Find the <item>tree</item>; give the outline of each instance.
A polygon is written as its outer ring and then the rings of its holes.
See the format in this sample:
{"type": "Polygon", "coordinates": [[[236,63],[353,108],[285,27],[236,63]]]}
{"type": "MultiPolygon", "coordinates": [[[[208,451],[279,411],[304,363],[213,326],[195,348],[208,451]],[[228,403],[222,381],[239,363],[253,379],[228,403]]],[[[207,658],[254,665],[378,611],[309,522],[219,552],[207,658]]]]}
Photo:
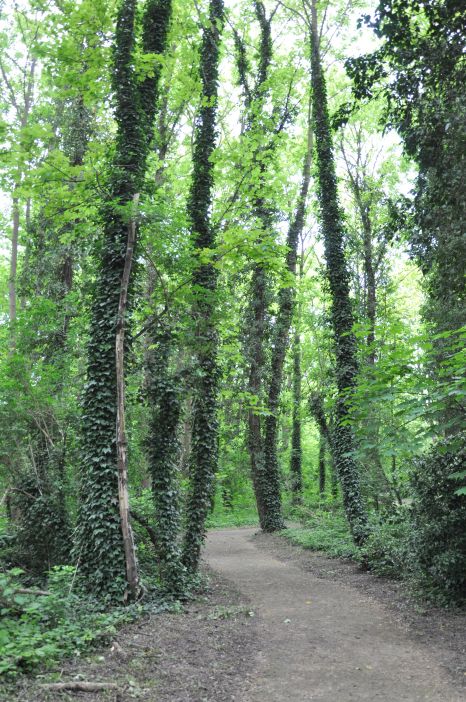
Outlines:
{"type": "MultiPolygon", "coordinates": [[[[117,598],[122,596],[122,576],[126,569],[130,597],[135,597],[138,590],[136,561],[129,520],[129,507],[126,493],[125,432],[120,423],[117,437],[115,433],[117,417],[117,369],[118,373],[118,410],[121,423],[124,411],[122,368],[124,343],[122,337],[127,328],[126,309],[132,286],[131,270],[136,240],[136,207],[143,185],[157,102],[161,65],[158,59],[143,80],[139,81],[134,68],[135,22],[136,0],[123,0],[119,8],[115,37],[113,78],[116,101],[116,123],[115,151],[108,184],[108,197],[102,208],[103,239],[97,285],[94,294],[87,369],[87,382],[83,403],[82,442],[82,479],[76,548],[82,572],[87,576],[91,588],[117,598]],[[117,438],[119,447],[119,474],[117,470],[117,438]],[[115,344],[119,347],[118,369],[115,344]],[[120,513],[117,507],[120,494],[120,513]]],[[[146,54],[160,56],[165,50],[171,10],[170,0],[147,0],[143,17],[143,49],[146,54]]]]}
{"type": "Polygon", "coordinates": [[[347,69],[354,82],[354,96],[357,101],[369,102],[376,93],[385,99],[384,121],[399,130],[406,153],[414,159],[419,169],[414,200],[407,208],[412,211],[406,221],[412,252],[423,270],[428,298],[424,315],[433,332],[434,354],[429,361],[437,385],[447,390],[438,408],[436,426],[437,442],[416,464],[413,476],[413,525],[419,532],[414,552],[419,571],[431,573],[435,590],[445,590],[446,582],[453,600],[464,587],[464,544],[462,538],[465,522],[464,496],[458,495],[454,478],[466,477],[464,471],[458,471],[456,457],[464,452],[463,416],[464,375],[453,360],[458,357],[458,328],[464,325],[466,252],[462,228],[465,217],[465,203],[461,193],[464,180],[464,161],[462,145],[465,137],[464,69],[464,20],[461,3],[436,0],[403,3],[392,0],[378,5],[373,21],[369,16],[364,19],[384,42],[376,52],[347,62],[347,69]],[[436,545],[448,541],[448,557],[441,555],[436,545]],[[433,544],[430,523],[439,521],[433,544]]]}
{"type": "MultiPolygon", "coordinates": [[[[36,54],[39,35],[41,31],[40,12],[34,13],[34,17],[29,18],[16,8],[13,14],[13,27],[4,32],[0,57],[0,82],[3,86],[6,103],[13,112],[15,117],[12,138],[18,145],[17,153],[10,166],[10,176],[14,185],[12,191],[11,205],[12,217],[10,269],[8,284],[9,292],[9,314],[10,324],[15,321],[17,313],[17,288],[18,250],[22,211],[24,207],[24,200],[21,196],[21,190],[27,169],[27,162],[31,155],[28,151],[28,137],[27,130],[29,126],[34,102],[34,90],[36,79],[37,58],[36,54]],[[13,46],[15,41],[24,43],[21,48],[13,46]]],[[[26,221],[30,210],[30,199],[26,207],[26,221]]],[[[14,334],[11,341],[14,347],[14,334]]]]}
{"type": "MultiPolygon", "coordinates": [[[[194,380],[194,400],[190,470],[190,489],[187,505],[186,529],[183,547],[183,562],[190,573],[196,573],[199,563],[201,546],[205,537],[205,522],[211,502],[218,457],[218,435],[217,412],[219,372],[217,358],[216,297],[217,274],[213,262],[205,263],[195,263],[192,279],[193,305],[192,314],[195,324],[193,349],[195,357],[194,380]]],[[[208,22],[203,31],[200,65],[202,85],[202,99],[198,120],[195,127],[195,138],[192,182],[188,206],[188,212],[192,227],[193,241],[197,255],[202,255],[203,250],[213,248],[215,233],[210,220],[213,183],[213,165],[212,158],[216,141],[216,120],[221,29],[223,25],[224,11],[222,0],[210,0],[208,22]]]]}
{"type": "MultiPolygon", "coordinates": [[[[309,109],[306,152],[303,165],[301,189],[298,196],[295,212],[289,226],[287,237],[286,271],[291,277],[286,286],[281,288],[278,295],[278,311],[272,339],[272,351],[270,380],[268,389],[267,408],[268,412],[265,422],[264,445],[264,470],[269,487],[275,484],[274,491],[280,496],[278,459],[277,452],[277,431],[279,402],[285,358],[295,305],[296,289],[296,269],[298,253],[298,244],[301,239],[305,222],[306,204],[311,177],[311,167],[313,148],[313,135],[311,119],[311,110],[309,109]]],[[[298,463],[300,438],[295,416],[292,452],[296,461],[293,467],[296,480],[295,488],[299,488],[299,470],[298,463]]],[[[281,520],[272,516],[279,510],[276,506],[274,511],[269,514],[263,526],[264,530],[271,531],[282,527],[281,520]]],[[[299,347],[294,361],[298,366],[295,370],[294,383],[298,383],[297,377],[299,373],[299,347]]],[[[299,387],[296,387],[296,396],[300,397],[299,387]]],[[[299,412],[299,399],[295,410],[299,412]]]]}
{"type": "Polygon", "coordinates": [[[345,510],[355,543],[362,546],[368,534],[368,520],[362,498],[357,464],[354,457],[354,440],[352,430],[348,422],[348,395],[355,386],[357,373],[356,344],[352,329],[353,317],[349,293],[348,273],[344,253],[344,236],[343,221],[338,199],[332,139],[328,111],[325,79],[320,58],[317,10],[314,0],[311,9],[311,72],[313,119],[316,142],[318,191],[328,277],[332,300],[332,317],[336,354],[336,376],[338,391],[336,414],[336,423],[333,440],[335,465],[342,487],[345,510]]]}

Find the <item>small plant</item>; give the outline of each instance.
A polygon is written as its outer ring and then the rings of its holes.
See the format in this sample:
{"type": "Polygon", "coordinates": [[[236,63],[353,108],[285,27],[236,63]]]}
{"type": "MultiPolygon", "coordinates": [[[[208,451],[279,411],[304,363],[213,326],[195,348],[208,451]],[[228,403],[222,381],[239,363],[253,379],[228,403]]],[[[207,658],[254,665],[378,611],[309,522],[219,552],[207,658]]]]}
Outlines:
{"type": "Polygon", "coordinates": [[[75,567],[70,566],[55,567],[49,574],[46,591],[24,588],[21,579],[24,573],[21,569],[16,568],[0,575],[0,614],[2,618],[2,626],[0,630],[0,675],[13,677],[22,672],[27,672],[38,666],[50,666],[63,657],[80,654],[83,650],[102,643],[115,633],[117,625],[132,619],[136,613],[134,608],[119,608],[112,611],[104,611],[97,601],[73,589],[76,579],[75,567]]]}

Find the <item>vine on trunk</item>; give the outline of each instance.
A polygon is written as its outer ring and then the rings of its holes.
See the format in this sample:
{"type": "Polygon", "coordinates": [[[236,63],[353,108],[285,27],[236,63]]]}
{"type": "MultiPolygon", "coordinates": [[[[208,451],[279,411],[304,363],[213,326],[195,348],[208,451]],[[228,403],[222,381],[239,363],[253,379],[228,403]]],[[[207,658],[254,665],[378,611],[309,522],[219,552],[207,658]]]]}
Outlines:
{"type": "MultiPolygon", "coordinates": [[[[90,587],[112,599],[123,597],[125,565],[121,526],[118,508],[118,481],[115,431],[117,407],[115,340],[122,279],[125,266],[129,222],[134,215],[132,211],[133,199],[142,189],[156,108],[161,67],[158,63],[152,75],[139,82],[134,70],[135,25],[136,0],[123,0],[119,8],[115,38],[113,82],[115,92],[117,132],[115,142],[115,152],[110,172],[108,187],[109,196],[102,208],[103,237],[98,278],[94,295],[88,355],[87,380],[83,401],[81,498],[75,552],[79,556],[81,570],[88,580],[90,587]]],[[[143,17],[143,48],[145,52],[161,55],[165,49],[171,10],[171,0],[147,0],[143,17]]],[[[131,308],[133,272],[128,287],[128,303],[131,308]]]]}
{"type": "Polygon", "coordinates": [[[348,423],[348,395],[355,386],[357,373],[356,342],[352,331],[353,317],[349,292],[349,282],[344,250],[344,233],[342,215],[338,201],[334,156],[327,101],[326,85],[321,62],[316,8],[314,0],[312,8],[311,56],[313,116],[316,141],[318,192],[328,277],[332,299],[332,321],[335,341],[338,396],[336,407],[336,424],[333,436],[333,451],[336,467],[342,488],[345,511],[355,543],[362,546],[368,535],[368,520],[361,493],[358,466],[354,457],[354,439],[351,427],[348,423]]]}
{"type": "MultiPolygon", "coordinates": [[[[195,573],[198,567],[201,547],[205,536],[205,521],[210,508],[218,456],[218,425],[217,414],[219,371],[217,360],[217,333],[215,317],[216,301],[217,273],[212,263],[196,265],[193,275],[192,286],[194,297],[192,312],[195,325],[194,353],[195,357],[194,400],[190,470],[190,488],[186,509],[186,529],[183,547],[183,562],[190,573],[195,573]]],[[[200,71],[202,82],[202,98],[200,110],[196,123],[192,181],[188,207],[188,214],[191,222],[194,244],[198,252],[214,245],[215,235],[210,219],[213,182],[213,164],[211,159],[216,143],[216,126],[219,60],[221,31],[224,19],[223,0],[209,0],[209,25],[204,27],[200,63],[200,71]]]]}
{"type": "Polygon", "coordinates": [[[183,592],[184,582],[184,572],[178,540],[180,521],[178,498],[179,447],[178,431],[181,413],[181,384],[170,369],[170,354],[173,348],[172,332],[169,326],[162,323],[151,339],[151,346],[146,353],[147,385],[147,395],[150,412],[149,427],[148,458],[155,509],[157,544],[157,553],[159,561],[159,574],[163,589],[170,594],[176,596],[183,592]]]}

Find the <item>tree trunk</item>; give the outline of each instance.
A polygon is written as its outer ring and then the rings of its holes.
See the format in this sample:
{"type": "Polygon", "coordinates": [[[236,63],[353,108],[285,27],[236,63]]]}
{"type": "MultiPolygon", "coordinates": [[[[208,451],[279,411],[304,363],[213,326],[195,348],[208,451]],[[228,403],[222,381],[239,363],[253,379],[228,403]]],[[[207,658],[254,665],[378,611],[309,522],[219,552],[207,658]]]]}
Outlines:
{"type": "MultiPolygon", "coordinates": [[[[215,322],[217,274],[213,264],[197,265],[192,276],[194,299],[192,313],[196,327],[193,345],[196,367],[193,410],[192,447],[190,466],[190,487],[186,510],[187,519],[183,550],[183,563],[191,574],[198,570],[201,549],[205,536],[205,521],[210,508],[218,459],[218,427],[217,412],[219,372],[217,360],[217,331],[215,322]]],[[[209,25],[203,28],[200,69],[202,84],[202,100],[199,117],[196,126],[192,181],[188,210],[196,249],[212,248],[215,242],[215,233],[210,220],[213,183],[213,164],[211,158],[216,142],[216,124],[220,35],[224,19],[223,0],[209,0],[209,25]]]]}
{"type": "Polygon", "coordinates": [[[281,511],[280,487],[277,442],[278,409],[282,383],[283,369],[295,305],[296,287],[296,271],[298,243],[303,231],[307,197],[310,183],[313,142],[313,135],[310,114],[307,135],[307,147],[303,167],[301,189],[298,198],[295,214],[290,224],[287,237],[286,271],[293,277],[293,283],[279,291],[278,304],[278,312],[273,337],[270,382],[268,392],[268,413],[265,420],[265,477],[268,488],[266,506],[263,529],[267,531],[273,531],[284,527],[281,511]]]}
{"type": "MultiPolygon", "coordinates": [[[[251,284],[251,292],[252,322],[249,332],[249,356],[250,360],[248,384],[248,392],[260,402],[265,364],[264,341],[266,322],[267,297],[266,292],[266,271],[262,265],[256,264],[254,268],[251,284]]],[[[262,429],[262,417],[253,405],[248,411],[248,446],[251,463],[251,473],[256,500],[260,524],[263,529],[266,522],[265,494],[266,490],[264,444],[262,429]]]]}
{"type": "Polygon", "coordinates": [[[346,422],[349,416],[348,397],[355,385],[357,373],[356,344],[352,330],[353,317],[349,292],[349,283],[344,251],[344,237],[343,220],[338,200],[336,176],[325,81],[321,63],[316,5],[313,0],[312,9],[311,48],[312,94],[317,156],[318,191],[328,279],[332,298],[332,320],[336,350],[336,369],[338,393],[336,412],[336,423],[333,441],[335,461],[342,488],[345,511],[356,545],[363,545],[368,533],[368,520],[361,492],[358,466],[354,457],[355,444],[352,429],[346,422]]]}
{"type": "MultiPolygon", "coordinates": [[[[116,443],[117,409],[121,413],[123,409],[117,401],[116,335],[121,349],[121,332],[118,328],[121,291],[127,265],[129,212],[134,206],[134,196],[142,190],[159,93],[160,65],[141,82],[134,68],[136,0],[122,0],[118,12],[113,59],[113,84],[115,96],[117,130],[115,140],[115,152],[109,173],[108,198],[102,206],[103,236],[100,262],[93,302],[87,369],[87,384],[84,392],[82,422],[82,475],[75,552],[80,561],[80,567],[91,589],[112,599],[121,599],[126,569],[125,565],[126,549],[132,550],[128,534],[123,538],[118,501],[119,488],[118,451],[125,450],[124,437],[119,436],[119,448],[116,443]]],[[[142,48],[145,53],[164,54],[171,12],[171,0],[147,0],[142,17],[142,48]]],[[[126,314],[131,302],[132,277],[128,271],[126,314]]],[[[125,318],[125,331],[128,336],[129,324],[125,318]]],[[[134,589],[134,577],[129,589],[134,589]]]]}
{"type": "Polygon", "coordinates": [[[138,203],[139,195],[135,194],[133,198],[134,211],[128,227],[128,236],[125,260],[122,278],[115,340],[117,404],[116,437],[118,476],[118,487],[119,507],[126,568],[126,575],[129,591],[130,599],[134,601],[137,597],[139,590],[138,568],[133,535],[131,526],[128,485],[127,444],[125,420],[125,382],[124,359],[125,320],[128,298],[128,292],[136,235],[136,210],[138,203]]]}
{"type": "MultiPolygon", "coordinates": [[[[376,363],[376,330],[377,298],[376,265],[374,261],[373,230],[368,201],[370,194],[359,171],[353,172],[349,164],[342,143],[342,151],[346,164],[351,187],[360,216],[362,227],[364,273],[365,279],[365,296],[364,313],[369,325],[366,341],[367,349],[367,362],[369,377],[373,379],[376,363]]],[[[388,493],[396,497],[394,489],[384,469],[378,445],[380,420],[375,413],[368,418],[365,432],[373,446],[366,451],[368,478],[373,499],[378,507],[382,489],[388,489],[388,493]]],[[[361,151],[360,134],[358,134],[358,159],[356,169],[358,169],[361,151]]]]}
{"type": "Polygon", "coordinates": [[[320,433],[319,450],[319,494],[322,499],[325,495],[326,481],[326,464],[325,457],[326,441],[324,436],[320,433]]]}
{"type": "Polygon", "coordinates": [[[148,460],[155,510],[155,517],[157,533],[157,552],[159,563],[159,575],[164,591],[177,597],[183,592],[184,576],[178,539],[180,527],[178,475],[179,471],[179,445],[178,430],[181,413],[181,389],[179,381],[170,367],[170,359],[173,348],[172,334],[169,327],[160,325],[155,334],[152,331],[149,337],[150,344],[146,354],[147,390],[150,411],[148,445],[148,460]]]}
{"type": "Polygon", "coordinates": [[[293,338],[293,398],[292,421],[292,443],[290,465],[292,500],[293,505],[301,504],[302,498],[303,483],[302,476],[302,454],[301,431],[301,345],[299,332],[297,329],[293,338]]]}

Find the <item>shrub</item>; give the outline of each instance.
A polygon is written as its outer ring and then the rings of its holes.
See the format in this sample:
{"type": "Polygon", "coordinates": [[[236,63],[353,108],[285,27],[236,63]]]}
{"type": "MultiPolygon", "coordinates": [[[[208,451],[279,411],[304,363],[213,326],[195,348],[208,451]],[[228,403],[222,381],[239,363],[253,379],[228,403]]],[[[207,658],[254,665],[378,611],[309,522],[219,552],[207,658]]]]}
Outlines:
{"type": "Polygon", "coordinates": [[[442,605],[466,605],[466,495],[457,493],[457,484],[451,475],[460,472],[465,465],[466,449],[463,435],[461,444],[455,443],[453,451],[451,442],[440,442],[415,463],[412,477],[413,501],[411,514],[413,526],[410,537],[410,549],[413,560],[413,576],[419,588],[431,600],[442,605]]]}
{"type": "Polygon", "coordinates": [[[406,509],[400,508],[388,515],[385,520],[378,524],[373,525],[369,536],[364,546],[358,553],[358,559],[366,565],[374,573],[381,576],[387,576],[398,579],[406,576],[409,562],[409,548],[408,541],[411,528],[411,523],[406,509]]]}
{"type": "Polygon", "coordinates": [[[28,593],[20,591],[23,587],[20,579],[24,572],[18,567],[0,575],[0,613],[2,620],[0,631],[0,675],[15,676],[22,672],[27,672],[39,665],[50,666],[63,657],[78,654],[86,648],[101,643],[115,633],[115,626],[134,617],[137,612],[135,608],[121,608],[108,612],[103,611],[96,601],[73,590],[76,575],[74,567],[70,566],[56,567],[49,574],[47,587],[50,594],[41,595],[32,590],[28,593]]]}
{"type": "Polygon", "coordinates": [[[44,579],[47,571],[54,566],[68,561],[71,548],[71,528],[66,510],[62,486],[45,478],[40,478],[34,474],[22,473],[17,479],[12,493],[11,506],[14,516],[9,532],[9,540],[2,539],[0,546],[2,553],[2,559],[25,570],[34,578],[44,579]]]}

